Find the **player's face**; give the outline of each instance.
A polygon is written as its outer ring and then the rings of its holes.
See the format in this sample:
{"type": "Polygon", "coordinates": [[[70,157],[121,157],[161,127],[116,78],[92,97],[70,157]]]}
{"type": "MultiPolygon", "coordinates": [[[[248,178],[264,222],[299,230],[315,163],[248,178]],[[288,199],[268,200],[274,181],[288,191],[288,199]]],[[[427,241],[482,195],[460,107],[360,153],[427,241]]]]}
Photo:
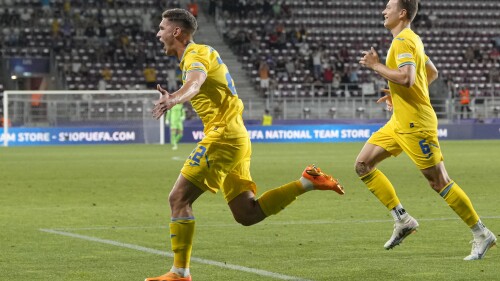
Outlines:
{"type": "Polygon", "coordinates": [[[399,17],[401,10],[400,12],[399,5],[399,0],[389,0],[385,8],[382,13],[384,17],[384,25],[387,29],[391,30],[394,27],[399,23],[399,17]]]}
{"type": "Polygon", "coordinates": [[[179,27],[175,26],[173,22],[171,22],[167,19],[163,18],[159,26],[159,30],[156,36],[159,40],[159,41],[163,43],[164,47],[163,48],[165,53],[170,56],[173,56],[177,54],[174,45],[175,37],[180,31],[179,27]]]}

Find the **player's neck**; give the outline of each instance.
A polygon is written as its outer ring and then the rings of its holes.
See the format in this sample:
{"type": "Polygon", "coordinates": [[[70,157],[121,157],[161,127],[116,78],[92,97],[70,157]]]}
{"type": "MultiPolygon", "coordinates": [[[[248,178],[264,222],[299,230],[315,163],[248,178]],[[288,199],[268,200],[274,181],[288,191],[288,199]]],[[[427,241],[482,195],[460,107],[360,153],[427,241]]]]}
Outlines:
{"type": "Polygon", "coordinates": [[[403,30],[407,28],[411,28],[409,22],[401,21],[398,25],[391,29],[391,32],[394,38],[398,36],[403,30]]]}
{"type": "Polygon", "coordinates": [[[178,48],[176,50],[177,54],[177,58],[180,60],[182,60],[184,54],[186,49],[189,44],[194,43],[192,40],[193,39],[188,39],[181,42],[179,42],[178,48]]]}

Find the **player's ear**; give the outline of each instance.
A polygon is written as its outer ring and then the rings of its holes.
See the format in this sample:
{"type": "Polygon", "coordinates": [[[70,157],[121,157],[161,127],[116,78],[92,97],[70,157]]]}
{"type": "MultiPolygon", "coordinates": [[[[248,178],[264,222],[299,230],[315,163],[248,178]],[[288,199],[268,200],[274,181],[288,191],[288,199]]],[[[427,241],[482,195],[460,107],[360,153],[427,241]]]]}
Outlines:
{"type": "Polygon", "coordinates": [[[404,19],[407,18],[407,13],[408,13],[406,9],[402,9],[400,12],[400,17],[404,19]]]}
{"type": "Polygon", "coordinates": [[[173,32],[173,36],[176,37],[177,37],[182,33],[182,29],[179,27],[175,27],[173,32]]]}

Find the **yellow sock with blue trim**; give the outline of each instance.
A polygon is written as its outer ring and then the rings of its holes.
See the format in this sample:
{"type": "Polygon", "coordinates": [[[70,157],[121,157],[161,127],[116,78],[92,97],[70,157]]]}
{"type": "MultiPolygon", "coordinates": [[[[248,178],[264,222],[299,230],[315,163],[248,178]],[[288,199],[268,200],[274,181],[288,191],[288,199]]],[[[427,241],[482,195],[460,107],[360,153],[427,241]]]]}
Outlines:
{"type": "Polygon", "coordinates": [[[380,201],[383,204],[390,210],[394,209],[394,208],[400,204],[400,201],[396,194],[395,190],[392,184],[386,176],[378,169],[374,169],[374,170],[359,178],[364,182],[368,188],[380,201]]]}
{"type": "Polygon", "coordinates": [[[439,193],[440,195],[463,221],[470,227],[472,227],[479,221],[479,217],[473,207],[471,202],[469,198],[461,188],[454,181],[450,181],[439,193]]]}
{"type": "Polygon", "coordinates": [[[274,215],[278,213],[291,203],[296,200],[296,197],[306,192],[306,191],[302,186],[301,181],[297,180],[284,185],[274,189],[267,191],[260,196],[257,200],[262,210],[266,216],[274,215]]]}
{"type": "Polygon", "coordinates": [[[190,260],[192,248],[192,244],[194,233],[195,226],[195,222],[194,217],[187,217],[183,218],[172,218],[170,225],[170,229],[171,247],[174,254],[174,260],[173,265],[178,268],[189,268],[190,264],[190,260]]]}

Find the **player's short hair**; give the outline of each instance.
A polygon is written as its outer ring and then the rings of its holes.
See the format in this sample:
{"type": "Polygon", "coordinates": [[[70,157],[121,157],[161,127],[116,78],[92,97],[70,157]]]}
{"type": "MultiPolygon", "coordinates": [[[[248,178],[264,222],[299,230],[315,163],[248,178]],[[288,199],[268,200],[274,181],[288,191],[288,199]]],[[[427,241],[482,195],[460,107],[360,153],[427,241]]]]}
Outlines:
{"type": "Polygon", "coordinates": [[[405,9],[407,12],[407,17],[411,22],[414,19],[418,11],[418,4],[419,0],[399,0],[399,6],[401,9],[405,9]]]}
{"type": "Polygon", "coordinates": [[[184,9],[176,8],[172,9],[170,9],[163,12],[162,14],[162,18],[167,19],[170,21],[180,24],[181,28],[182,29],[192,35],[196,32],[198,25],[195,17],[188,11],[184,9]]]}

